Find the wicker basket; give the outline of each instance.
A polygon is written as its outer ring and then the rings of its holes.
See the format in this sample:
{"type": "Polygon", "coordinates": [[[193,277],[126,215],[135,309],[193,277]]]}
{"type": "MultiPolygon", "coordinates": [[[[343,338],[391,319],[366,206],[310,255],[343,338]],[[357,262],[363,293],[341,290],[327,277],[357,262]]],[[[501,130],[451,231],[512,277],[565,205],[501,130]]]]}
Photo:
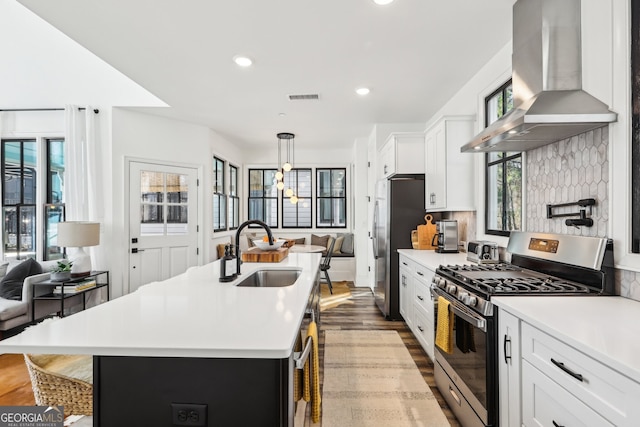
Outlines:
{"type": "Polygon", "coordinates": [[[85,355],[37,355],[25,354],[24,356],[31,381],[36,405],[43,406],[54,406],[63,405],[65,415],[93,415],[93,392],[92,379],[87,378],[81,379],[73,377],[71,372],[91,370],[92,362],[92,357],[85,355]]]}

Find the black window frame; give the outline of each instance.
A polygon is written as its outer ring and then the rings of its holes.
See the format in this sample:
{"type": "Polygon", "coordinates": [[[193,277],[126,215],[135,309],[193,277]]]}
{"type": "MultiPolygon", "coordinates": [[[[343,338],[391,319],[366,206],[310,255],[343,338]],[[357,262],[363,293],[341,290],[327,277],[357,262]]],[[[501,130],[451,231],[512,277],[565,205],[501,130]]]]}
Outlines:
{"type": "Polygon", "coordinates": [[[212,227],[214,232],[227,231],[227,196],[225,192],[225,168],[226,162],[222,159],[214,155],[213,160],[212,205],[212,227]],[[219,200],[218,209],[218,222],[215,221],[215,205],[214,200],[219,200]],[[221,165],[221,169],[217,169],[219,165],[221,165]],[[221,188],[221,192],[217,191],[221,188]]]}
{"type": "Polygon", "coordinates": [[[17,260],[25,259],[20,252],[33,252],[33,258],[37,258],[37,213],[38,171],[37,169],[38,139],[32,138],[7,138],[0,141],[0,166],[3,182],[1,193],[2,198],[1,202],[3,222],[3,241],[6,236],[8,224],[7,218],[5,216],[5,209],[10,208],[15,208],[16,225],[15,229],[16,239],[16,250],[8,252],[6,244],[3,250],[3,254],[6,260],[8,253],[15,254],[17,260]],[[6,203],[8,186],[4,184],[7,171],[6,164],[6,143],[19,143],[20,159],[20,164],[18,167],[20,186],[20,195],[19,200],[15,203],[6,203]],[[26,178],[24,156],[24,143],[34,144],[36,156],[32,179],[33,195],[33,203],[25,203],[25,182],[26,178]],[[20,224],[24,222],[19,220],[22,216],[23,211],[32,210],[33,214],[31,241],[33,247],[33,251],[21,251],[23,239],[22,240],[23,231],[20,224]]]}
{"type": "Polygon", "coordinates": [[[631,233],[630,240],[632,253],[640,253],[640,21],[640,5],[635,1],[631,1],[631,8],[631,97],[631,178],[631,213],[631,233]]]}
{"type": "Polygon", "coordinates": [[[228,208],[228,215],[227,222],[229,230],[236,230],[239,226],[240,198],[238,193],[239,187],[239,167],[238,167],[230,163],[228,164],[229,174],[228,208]]]}
{"type": "MultiPolygon", "coordinates": [[[[279,228],[280,208],[278,202],[279,196],[271,197],[265,197],[265,174],[268,172],[275,174],[278,170],[274,168],[249,168],[247,174],[248,178],[247,183],[248,188],[247,201],[247,220],[256,219],[260,220],[268,224],[270,228],[279,228]],[[260,197],[252,196],[252,192],[251,185],[252,185],[251,178],[252,172],[261,172],[262,176],[262,188],[260,197]],[[266,221],[266,217],[264,215],[266,212],[266,200],[275,200],[276,207],[275,224],[270,224],[266,221]],[[263,206],[262,213],[263,211],[263,217],[259,218],[252,218],[250,213],[252,202],[252,200],[262,200],[263,206]]],[[[249,225],[249,228],[257,228],[260,226],[254,225],[249,225]]]]}
{"type": "MultiPolygon", "coordinates": [[[[336,168],[328,167],[326,168],[316,168],[316,187],[315,201],[316,203],[315,228],[320,229],[344,229],[348,228],[348,183],[347,168],[336,168]],[[319,212],[321,201],[326,199],[337,200],[342,200],[344,208],[344,225],[319,225],[319,212]],[[330,171],[331,177],[334,171],[342,171],[344,175],[344,196],[320,196],[320,189],[321,181],[319,176],[322,171],[330,171]]],[[[333,218],[332,218],[330,223],[334,223],[333,218]]]]}
{"type": "MultiPolygon", "coordinates": [[[[520,158],[522,163],[522,152],[501,152],[502,156],[494,160],[490,160],[490,153],[485,153],[485,233],[489,235],[510,236],[510,230],[506,230],[508,214],[507,209],[508,205],[507,200],[507,174],[508,170],[507,165],[510,161],[520,158]],[[503,201],[502,206],[502,229],[492,229],[489,225],[489,215],[490,211],[489,200],[489,179],[491,167],[498,167],[502,163],[502,182],[501,197],[503,201]]],[[[497,96],[501,94],[503,101],[496,121],[513,109],[513,101],[509,109],[509,103],[504,101],[508,99],[508,91],[512,86],[512,79],[509,79],[493,92],[486,97],[484,105],[485,111],[485,128],[491,124],[489,114],[489,103],[497,96]]],[[[520,218],[520,229],[522,226],[522,215],[520,218]]],[[[523,190],[521,185],[520,191],[523,190]]]]}
{"type": "Polygon", "coordinates": [[[284,174],[283,182],[288,182],[292,175],[295,175],[295,179],[296,183],[294,191],[299,200],[295,205],[296,213],[296,223],[299,225],[285,225],[285,204],[287,203],[291,204],[288,196],[286,196],[284,191],[281,192],[282,210],[282,229],[307,229],[312,228],[313,220],[313,202],[312,204],[313,196],[313,168],[294,168],[284,174]],[[298,179],[300,171],[308,171],[310,179],[309,186],[309,190],[311,193],[308,198],[300,196],[299,191],[298,179]],[[309,213],[309,225],[300,225],[299,214],[301,207],[304,209],[308,209],[309,213]],[[308,207],[304,207],[304,203],[308,203],[309,203],[308,207]]]}

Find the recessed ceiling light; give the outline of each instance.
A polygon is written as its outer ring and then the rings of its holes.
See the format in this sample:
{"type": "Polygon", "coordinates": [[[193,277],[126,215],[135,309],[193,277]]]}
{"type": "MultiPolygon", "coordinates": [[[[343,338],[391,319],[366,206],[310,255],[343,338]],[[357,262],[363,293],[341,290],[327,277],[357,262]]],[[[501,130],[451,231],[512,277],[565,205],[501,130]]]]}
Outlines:
{"type": "Polygon", "coordinates": [[[375,3],[379,5],[386,5],[391,3],[395,0],[373,0],[374,2],[375,3]]]}
{"type": "Polygon", "coordinates": [[[357,94],[362,96],[367,95],[370,93],[370,89],[365,87],[359,87],[361,88],[357,88],[356,91],[357,94]]]}
{"type": "Polygon", "coordinates": [[[281,118],[282,117],[287,116],[285,115],[287,114],[282,112],[278,114],[281,118]]]}
{"type": "Polygon", "coordinates": [[[252,61],[249,57],[238,55],[233,58],[235,63],[239,66],[244,67],[248,67],[252,65],[252,61]]]}

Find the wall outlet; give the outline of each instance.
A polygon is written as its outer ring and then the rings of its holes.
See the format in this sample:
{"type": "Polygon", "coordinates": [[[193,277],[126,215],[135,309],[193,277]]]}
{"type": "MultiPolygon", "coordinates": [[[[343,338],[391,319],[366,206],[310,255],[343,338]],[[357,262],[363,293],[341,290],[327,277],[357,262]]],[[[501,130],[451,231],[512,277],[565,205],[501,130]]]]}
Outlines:
{"type": "Polygon", "coordinates": [[[200,426],[205,427],[207,424],[207,404],[202,404],[171,403],[172,411],[172,421],[174,426],[189,426],[196,427],[200,426]]]}

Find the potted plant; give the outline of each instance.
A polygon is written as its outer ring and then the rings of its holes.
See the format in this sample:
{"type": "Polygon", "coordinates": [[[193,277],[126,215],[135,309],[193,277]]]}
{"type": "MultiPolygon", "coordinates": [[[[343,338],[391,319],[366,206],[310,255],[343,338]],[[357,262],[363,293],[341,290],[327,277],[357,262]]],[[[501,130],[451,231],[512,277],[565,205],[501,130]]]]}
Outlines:
{"type": "Polygon", "coordinates": [[[50,280],[55,281],[63,281],[71,279],[71,270],[73,262],[66,260],[61,260],[63,261],[58,261],[56,266],[52,268],[50,280]]]}

